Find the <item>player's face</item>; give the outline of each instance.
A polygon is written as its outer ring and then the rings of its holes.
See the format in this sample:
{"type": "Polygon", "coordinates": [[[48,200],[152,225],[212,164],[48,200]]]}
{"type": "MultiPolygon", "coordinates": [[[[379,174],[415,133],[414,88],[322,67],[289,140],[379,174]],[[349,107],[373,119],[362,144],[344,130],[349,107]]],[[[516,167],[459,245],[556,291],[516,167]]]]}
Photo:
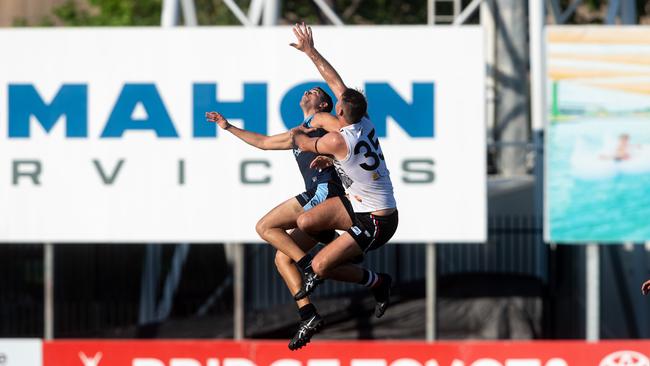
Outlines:
{"type": "Polygon", "coordinates": [[[318,88],[313,88],[304,92],[303,96],[300,103],[303,106],[310,107],[314,107],[318,106],[320,102],[322,97],[321,92],[318,88]]]}

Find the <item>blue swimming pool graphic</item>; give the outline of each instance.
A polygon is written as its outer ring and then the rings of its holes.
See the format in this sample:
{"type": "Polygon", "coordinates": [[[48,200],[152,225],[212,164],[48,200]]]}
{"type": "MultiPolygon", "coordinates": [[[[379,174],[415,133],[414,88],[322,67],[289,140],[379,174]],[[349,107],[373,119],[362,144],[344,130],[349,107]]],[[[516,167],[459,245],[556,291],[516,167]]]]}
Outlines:
{"type": "Polygon", "coordinates": [[[570,121],[553,122],[549,127],[547,139],[547,185],[546,190],[548,207],[549,239],[554,242],[567,243],[590,242],[612,243],[629,242],[644,242],[650,240],[650,117],[642,115],[618,117],[580,117],[570,121]],[[619,160],[615,158],[618,141],[622,135],[629,135],[629,159],[619,160]]]}

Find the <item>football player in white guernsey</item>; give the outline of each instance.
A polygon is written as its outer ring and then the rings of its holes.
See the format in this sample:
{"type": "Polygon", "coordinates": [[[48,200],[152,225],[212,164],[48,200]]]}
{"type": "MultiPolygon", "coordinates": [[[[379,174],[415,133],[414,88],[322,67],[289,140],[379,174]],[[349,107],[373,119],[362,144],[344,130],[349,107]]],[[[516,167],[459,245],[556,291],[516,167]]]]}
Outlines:
{"type": "MultiPolygon", "coordinates": [[[[331,278],[336,268],[369,251],[380,248],[393,236],[398,224],[398,215],[390,177],[374,126],[367,115],[367,103],[363,94],[346,86],[337,72],[315,48],[311,29],[304,24],[293,27],[297,42],[291,45],[306,54],[313,62],[338,100],[336,104],[336,116],[326,113],[317,113],[313,119],[319,123],[338,126],[339,130],[330,132],[319,138],[310,138],[303,128],[292,129],[294,144],[303,151],[310,151],[330,158],[316,158],[311,165],[315,167],[323,167],[331,162],[335,165],[348,194],[348,198],[344,196],[327,199],[313,209],[300,215],[297,222],[300,229],[308,234],[317,233],[325,229],[346,230],[343,234],[326,246],[313,258],[311,267],[303,273],[303,285],[294,298],[299,299],[310,294],[324,279],[331,278]]],[[[375,315],[382,316],[388,304],[392,279],[388,274],[376,273],[357,266],[354,280],[371,288],[377,302],[375,315]]]]}

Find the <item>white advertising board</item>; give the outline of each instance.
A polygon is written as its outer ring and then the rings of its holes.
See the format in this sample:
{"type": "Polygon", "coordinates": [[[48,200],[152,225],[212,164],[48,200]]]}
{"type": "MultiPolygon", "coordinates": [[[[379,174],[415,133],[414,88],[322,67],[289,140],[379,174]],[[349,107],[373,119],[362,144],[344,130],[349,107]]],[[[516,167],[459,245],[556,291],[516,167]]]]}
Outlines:
{"type": "MultiPolygon", "coordinates": [[[[261,151],[247,145],[204,120],[205,111],[220,110],[235,124],[260,133],[277,134],[299,124],[303,117],[297,102],[305,90],[323,81],[308,57],[288,45],[295,40],[290,27],[262,28],[223,27],[191,29],[25,29],[0,31],[3,59],[0,74],[0,241],[11,242],[255,242],[260,240],[254,229],[258,219],[276,205],[305,190],[291,151],[261,151]]],[[[484,62],[481,29],[474,27],[432,29],[425,27],[314,27],[315,46],[333,64],[349,87],[363,89],[369,101],[369,114],[377,129],[394,186],[401,222],[392,242],[449,242],[486,240],[486,219],[484,92],[484,62]]]]}
{"type": "Polygon", "coordinates": [[[43,366],[42,355],[42,341],[38,339],[0,339],[0,366],[43,366]]]}

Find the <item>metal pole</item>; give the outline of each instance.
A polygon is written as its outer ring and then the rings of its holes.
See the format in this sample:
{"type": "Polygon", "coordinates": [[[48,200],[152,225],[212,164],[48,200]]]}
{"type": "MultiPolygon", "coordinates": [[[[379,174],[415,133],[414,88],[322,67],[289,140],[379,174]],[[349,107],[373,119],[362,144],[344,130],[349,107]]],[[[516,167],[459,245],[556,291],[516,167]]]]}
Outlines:
{"type": "Polygon", "coordinates": [[[483,0],[473,0],[470,4],[466,6],[464,10],[457,15],[455,13],[455,17],[454,20],[452,24],[457,26],[460,25],[464,24],[474,13],[483,2],[483,0]]]}
{"type": "MultiPolygon", "coordinates": [[[[545,38],[545,10],[544,3],[537,0],[529,0],[528,4],[529,14],[529,56],[531,79],[530,91],[532,139],[535,150],[535,159],[534,174],[535,182],[533,202],[534,206],[534,212],[537,217],[545,217],[544,193],[545,189],[544,166],[544,129],[546,125],[546,61],[545,38]]],[[[542,246],[545,234],[539,238],[539,244],[542,246]]],[[[545,222],[542,227],[547,230],[548,226],[545,222]]]]}
{"type": "Polygon", "coordinates": [[[251,2],[249,5],[248,14],[247,18],[249,19],[251,25],[259,25],[259,21],[260,21],[264,5],[263,0],[251,0],[251,2]]]}
{"type": "Polygon", "coordinates": [[[344,24],[343,22],[338,16],[329,6],[324,0],[314,0],[315,4],[319,7],[324,14],[334,25],[339,26],[343,26],[344,24]]]}
{"type": "Polygon", "coordinates": [[[461,9],[462,5],[461,0],[454,0],[453,3],[453,14],[454,20],[458,17],[461,12],[461,9]]]}
{"type": "Polygon", "coordinates": [[[184,20],[185,26],[190,26],[194,27],[198,25],[197,15],[194,0],[181,0],[182,10],[183,10],[184,20]]]}
{"type": "Polygon", "coordinates": [[[179,7],[178,0],[163,0],[163,4],[161,16],[161,27],[172,27],[178,24],[179,15],[178,11],[179,7]]]}
{"type": "MultiPolygon", "coordinates": [[[[257,21],[254,22],[249,19],[238,6],[233,0],[224,0],[224,3],[238,19],[244,26],[249,26],[253,25],[257,23],[257,21]]],[[[251,4],[252,8],[253,4],[251,4]]]]}
{"type": "Polygon", "coordinates": [[[52,243],[44,243],[44,340],[52,340],[54,336],[54,295],[53,291],[54,271],[54,248],[52,243]]]}
{"type": "Polygon", "coordinates": [[[600,332],[600,273],[600,268],[599,247],[597,243],[588,243],[586,250],[586,305],[587,309],[586,314],[586,341],[591,342],[598,341],[600,332]]]}
{"type": "Polygon", "coordinates": [[[608,4],[608,8],[606,18],[605,20],[606,24],[615,24],[616,20],[616,16],[620,13],[620,0],[611,0],[608,4]]]}
{"type": "Polygon", "coordinates": [[[544,19],[544,3],[537,0],[529,0],[529,30],[530,38],[529,42],[531,79],[531,91],[532,117],[532,130],[539,131],[544,129],[546,116],[545,92],[546,80],[546,72],[544,19]]]}
{"type": "Polygon", "coordinates": [[[280,0],[266,0],[265,3],[263,18],[263,26],[273,26],[278,24],[278,21],[280,9],[280,0]]]}
{"type": "Polygon", "coordinates": [[[225,244],[234,246],[234,281],[233,285],[234,297],[234,340],[242,340],[245,334],[244,331],[244,244],[240,243],[235,243],[233,244],[225,244]]]}
{"type": "Polygon", "coordinates": [[[636,5],[636,1],[632,0],[624,0],[621,4],[621,23],[627,25],[636,24],[637,22],[636,5]]]}
{"type": "Polygon", "coordinates": [[[428,0],[427,3],[427,24],[430,25],[434,25],[435,23],[435,4],[434,0],[428,0]]]}
{"type": "MultiPolygon", "coordinates": [[[[497,125],[496,134],[497,142],[514,143],[528,142],[530,138],[529,98],[527,76],[528,78],[529,52],[528,41],[527,3],[520,0],[495,0],[499,12],[494,14],[497,18],[497,94],[496,103],[497,125]]],[[[497,150],[497,165],[499,174],[508,177],[525,175],[527,170],[525,157],[527,152],[524,144],[518,145],[505,145],[497,150]]]]}
{"type": "Polygon", "coordinates": [[[494,0],[484,0],[481,5],[480,14],[481,23],[484,33],[484,41],[486,76],[486,120],[487,128],[490,132],[495,126],[495,111],[496,81],[495,77],[496,49],[496,25],[494,15],[494,0]]]}
{"type": "Polygon", "coordinates": [[[426,339],[429,343],[436,339],[436,314],[435,310],[436,306],[436,252],[435,243],[427,243],[426,246],[426,339]]]}

